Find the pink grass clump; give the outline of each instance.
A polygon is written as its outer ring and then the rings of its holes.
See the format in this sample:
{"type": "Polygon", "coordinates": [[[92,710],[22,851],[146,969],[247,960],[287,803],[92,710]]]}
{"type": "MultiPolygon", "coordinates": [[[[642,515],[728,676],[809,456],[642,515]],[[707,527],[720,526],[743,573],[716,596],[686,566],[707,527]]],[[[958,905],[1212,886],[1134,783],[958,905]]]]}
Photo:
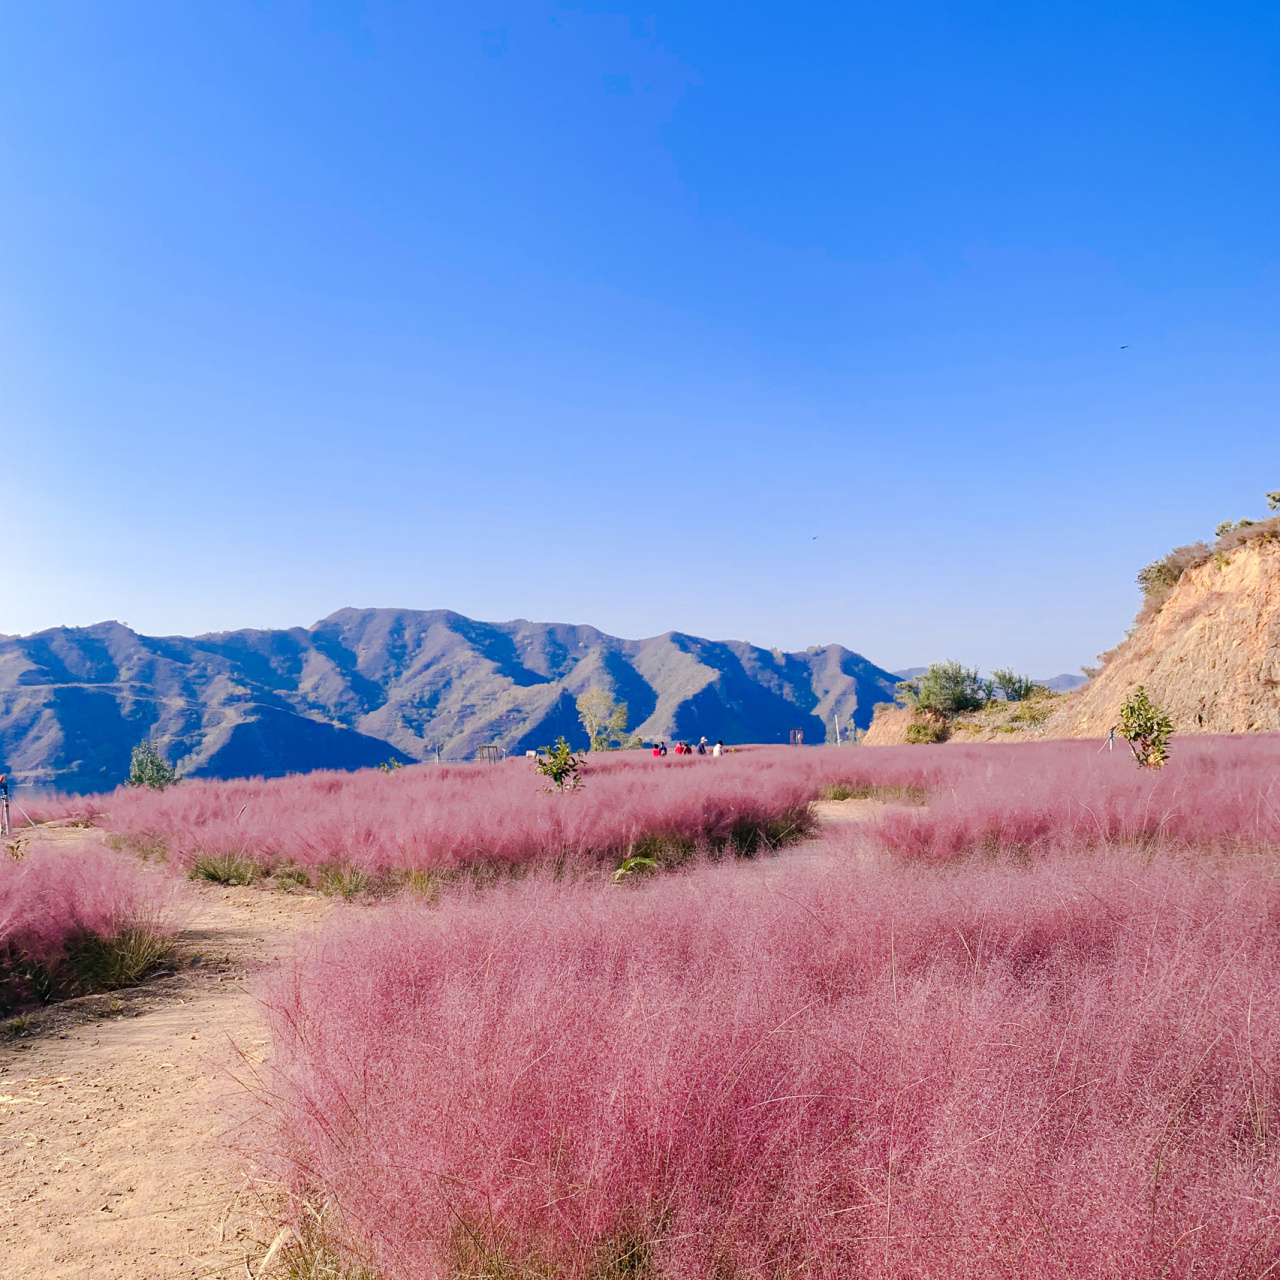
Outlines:
{"type": "Polygon", "coordinates": [[[0,858],[0,1010],[103,986],[126,985],[131,965],[147,969],[147,954],[159,959],[180,922],[173,883],[137,867],[131,860],[88,844],[73,848],[33,848],[21,858],[0,858]],[[123,958],[104,956],[102,945],[118,942],[127,935],[131,955],[123,958]]]}
{"type": "Polygon", "coordinates": [[[906,861],[941,862],[975,853],[1017,857],[1038,856],[1055,849],[1119,845],[1169,849],[1232,852],[1280,847],[1280,736],[1237,736],[1181,740],[1169,765],[1158,771],[1138,770],[1126,749],[1099,752],[1097,743],[1073,741],[987,746],[918,748],[943,759],[944,772],[932,780],[934,792],[926,809],[888,812],[875,823],[872,832],[882,845],[906,861]]]}
{"type": "Polygon", "coordinates": [[[1269,862],[1217,866],[1110,854],[1079,861],[1049,856],[1029,869],[968,864],[948,873],[800,859],[702,869],[625,890],[531,879],[430,910],[399,905],[337,923],[275,980],[266,997],[275,1045],[269,1085],[285,1171],[299,1191],[328,1197],[389,1280],[460,1275],[879,1278],[1260,1277],[1280,1267],[1280,885],[1269,862]]]}
{"type": "Polygon", "coordinates": [[[186,867],[199,857],[236,854],[270,869],[280,863],[315,869],[345,864],[377,876],[394,869],[452,871],[483,864],[596,866],[617,861],[644,844],[697,846],[775,842],[806,826],[806,805],[818,789],[819,760],[796,761],[796,753],[760,751],[723,758],[655,759],[625,755],[590,760],[577,791],[548,794],[547,783],[522,758],[497,766],[411,767],[389,775],[373,770],[350,773],[320,772],[271,780],[187,781],[161,792],[124,788],[97,802],[110,812],[103,825],[130,843],[146,848],[163,844],[172,859],[186,867]]]}
{"type": "Polygon", "coordinates": [[[100,794],[75,794],[49,790],[29,792],[21,790],[11,802],[11,817],[15,826],[19,827],[61,820],[89,825],[102,816],[104,795],[100,794]]]}

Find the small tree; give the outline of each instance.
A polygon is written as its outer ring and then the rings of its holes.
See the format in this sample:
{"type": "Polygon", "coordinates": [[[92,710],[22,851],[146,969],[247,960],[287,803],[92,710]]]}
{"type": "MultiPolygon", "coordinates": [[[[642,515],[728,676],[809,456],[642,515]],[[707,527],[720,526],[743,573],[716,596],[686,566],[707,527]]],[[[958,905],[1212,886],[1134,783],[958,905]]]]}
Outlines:
{"type": "Polygon", "coordinates": [[[614,749],[630,744],[626,736],[628,713],[627,703],[616,703],[608,693],[599,687],[594,687],[578,699],[576,705],[580,720],[590,740],[590,750],[597,751],[614,749]]]}
{"type": "Polygon", "coordinates": [[[1022,701],[1041,693],[1048,693],[1047,687],[1036,683],[1030,676],[1017,675],[1010,669],[997,669],[992,674],[992,683],[1003,695],[1007,701],[1014,702],[1022,701]]]}
{"type": "Polygon", "coordinates": [[[179,776],[174,768],[169,765],[149,740],[144,740],[132,750],[129,780],[129,785],[137,787],[144,786],[154,790],[162,790],[178,781],[179,776]]]}
{"type": "Polygon", "coordinates": [[[564,737],[560,736],[553,747],[542,747],[534,762],[535,772],[551,780],[556,791],[575,790],[580,784],[578,773],[581,763],[581,758],[573,753],[564,737]]]}
{"type": "Polygon", "coordinates": [[[1280,510],[1280,490],[1267,492],[1265,496],[1267,502],[1268,508],[1273,511],[1280,510]]]}
{"type": "Polygon", "coordinates": [[[917,679],[899,682],[895,687],[900,700],[913,709],[947,717],[966,711],[980,709],[990,700],[992,685],[981,678],[977,669],[970,669],[955,661],[930,664],[926,673],[917,679]]]}
{"type": "Polygon", "coordinates": [[[1139,767],[1151,769],[1160,768],[1167,761],[1169,743],[1174,729],[1172,719],[1151,701],[1144,686],[1139,686],[1121,708],[1118,728],[1121,735],[1129,744],[1139,767]]]}

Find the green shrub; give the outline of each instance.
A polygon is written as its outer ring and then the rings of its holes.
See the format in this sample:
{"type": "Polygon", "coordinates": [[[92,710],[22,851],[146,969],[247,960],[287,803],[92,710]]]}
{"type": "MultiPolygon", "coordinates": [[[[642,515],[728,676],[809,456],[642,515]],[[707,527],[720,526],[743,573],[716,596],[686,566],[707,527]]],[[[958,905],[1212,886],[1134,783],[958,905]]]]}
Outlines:
{"type": "Polygon", "coordinates": [[[162,790],[178,781],[179,776],[174,768],[167,763],[159,752],[149,740],[145,740],[133,748],[132,752],[128,785],[136,787],[143,786],[155,790],[162,790]]]}
{"type": "Polygon", "coordinates": [[[1210,547],[1201,540],[1174,549],[1162,558],[1145,566],[1137,575],[1137,582],[1144,594],[1147,612],[1157,611],[1174,588],[1185,571],[1207,561],[1212,553],[1210,547]]]}
{"type": "Polygon", "coordinates": [[[1235,521],[1227,520],[1219,523],[1215,528],[1215,536],[1220,538],[1230,533],[1252,527],[1258,522],[1246,518],[1235,521]]]}
{"type": "Polygon", "coordinates": [[[905,734],[905,741],[910,744],[932,744],[945,742],[949,736],[949,728],[945,721],[934,719],[915,720],[908,725],[905,734]]]}
{"type": "Polygon", "coordinates": [[[896,687],[899,697],[904,704],[916,710],[945,717],[984,707],[992,695],[992,685],[981,678],[978,670],[964,667],[961,663],[949,660],[943,663],[932,663],[924,675],[916,679],[899,682],[896,687]]]}
{"type": "MultiPolygon", "coordinates": [[[[1021,726],[1038,726],[1049,718],[1053,710],[1051,697],[1032,697],[1009,715],[1009,725],[1003,727],[1015,730],[1021,726]]],[[[1043,690],[1043,685],[1037,687],[1043,690]]],[[[1048,695],[1048,689],[1043,692],[1048,695]]]]}
{"type": "Polygon", "coordinates": [[[1012,669],[996,669],[992,674],[992,683],[1003,695],[1008,702],[1019,702],[1050,691],[1045,686],[1041,685],[1028,676],[1015,674],[1012,669]]]}
{"type": "Polygon", "coordinates": [[[305,888],[310,887],[310,878],[307,871],[299,867],[284,867],[276,870],[274,874],[275,883],[278,888],[300,887],[305,888]]]}
{"type": "Polygon", "coordinates": [[[265,869],[257,862],[238,853],[231,852],[218,855],[198,855],[192,862],[189,872],[190,879],[201,879],[225,885],[247,886],[255,883],[266,874],[265,869]]]}
{"type": "Polygon", "coordinates": [[[1167,761],[1169,744],[1174,730],[1172,719],[1151,701],[1144,686],[1139,686],[1121,708],[1118,729],[1121,735],[1129,744],[1139,767],[1150,769],[1160,768],[1167,761]]]}
{"type": "Polygon", "coordinates": [[[551,779],[555,790],[560,791],[575,790],[580,781],[578,774],[581,765],[581,759],[571,751],[565,737],[559,736],[553,748],[543,747],[534,762],[535,772],[551,779]]]}

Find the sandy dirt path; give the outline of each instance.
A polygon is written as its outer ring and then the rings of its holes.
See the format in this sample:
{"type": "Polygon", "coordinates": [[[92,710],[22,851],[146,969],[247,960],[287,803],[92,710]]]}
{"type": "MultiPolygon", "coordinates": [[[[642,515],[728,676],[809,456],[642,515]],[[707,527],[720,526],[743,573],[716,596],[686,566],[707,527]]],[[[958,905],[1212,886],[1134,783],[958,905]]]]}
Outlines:
{"type": "Polygon", "coordinates": [[[27,1280],[188,1280],[245,1280],[247,1259],[253,1275],[277,1227],[264,1210],[264,1189],[248,1178],[236,1148],[232,1101],[267,1049],[267,1034],[249,983],[293,948],[331,909],[327,899],[257,889],[192,886],[193,914],[180,939],[189,959],[181,973],[130,991],[70,1001],[42,1014],[27,1034],[0,1040],[0,1277],[27,1280]]]}
{"type": "MultiPolygon", "coordinates": [[[[238,1149],[235,1122],[253,1066],[266,1055],[268,1036],[252,989],[253,981],[286,956],[331,911],[332,903],[316,896],[202,884],[191,886],[192,916],[179,940],[188,960],[180,973],[133,990],[66,1002],[40,1014],[26,1035],[0,1039],[0,1278],[18,1280],[241,1280],[254,1275],[278,1228],[269,1190],[250,1178],[238,1149]]],[[[889,807],[875,800],[820,801],[814,808],[823,828],[866,820],[889,807]]],[[[832,864],[835,856],[815,839],[785,854],[832,864]]],[[[43,839],[80,842],[96,833],[50,830],[43,839]]]]}

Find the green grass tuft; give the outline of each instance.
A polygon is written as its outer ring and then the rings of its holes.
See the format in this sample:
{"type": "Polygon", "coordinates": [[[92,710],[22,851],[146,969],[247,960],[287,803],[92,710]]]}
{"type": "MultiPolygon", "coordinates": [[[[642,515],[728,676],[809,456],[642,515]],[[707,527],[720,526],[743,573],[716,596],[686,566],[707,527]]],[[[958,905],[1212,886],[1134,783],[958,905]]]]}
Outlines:
{"type": "Polygon", "coordinates": [[[339,896],[348,901],[370,889],[372,882],[370,875],[360,868],[339,865],[326,868],[321,872],[318,888],[321,893],[327,896],[339,896]]]}
{"type": "Polygon", "coordinates": [[[189,873],[190,879],[201,879],[219,884],[242,886],[253,885],[267,873],[259,863],[235,852],[218,855],[199,855],[192,862],[189,873]]]}
{"type": "Polygon", "coordinates": [[[91,933],[84,935],[67,944],[66,953],[76,990],[82,993],[113,990],[138,983],[171,963],[176,952],[172,939],[145,925],[133,925],[110,938],[91,933]]]}

